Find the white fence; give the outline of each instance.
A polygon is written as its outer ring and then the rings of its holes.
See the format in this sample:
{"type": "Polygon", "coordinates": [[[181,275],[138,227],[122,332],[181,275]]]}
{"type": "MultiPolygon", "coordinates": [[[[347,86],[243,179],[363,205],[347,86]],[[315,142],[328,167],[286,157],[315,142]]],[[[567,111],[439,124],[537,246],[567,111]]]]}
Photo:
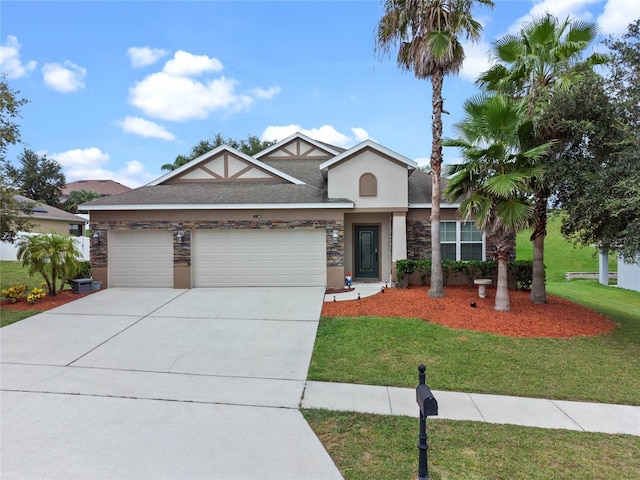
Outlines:
{"type": "MultiPolygon", "coordinates": [[[[8,260],[13,261],[17,260],[17,245],[5,242],[0,242],[0,260],[8,260]]],[[[89,247],[90,243],[90,239],[87,237],[81,236],[83,237],[73,237],[77,248],[81,252],[83,260],[88,261],[90,260],[90,253],[89,247]]],[[[19,234],[22,235],[30,235],[28,234],[19,234]]]]}

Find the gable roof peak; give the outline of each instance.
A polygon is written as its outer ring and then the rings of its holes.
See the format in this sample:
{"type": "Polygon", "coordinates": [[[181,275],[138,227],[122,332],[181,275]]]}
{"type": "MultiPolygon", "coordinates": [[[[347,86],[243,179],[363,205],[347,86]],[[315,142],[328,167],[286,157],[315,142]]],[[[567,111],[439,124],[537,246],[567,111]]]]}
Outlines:
{"type": "Polygon", "coordinates": [[[342,150],[338,147],[322,142],[313,139],[298,131],[264,150],[256,154],[254,158],[260,158],[280,148],[293,140],[297,139],[302,140],[330,154],[335,155],[340,154],[342,150]]]}
{"type": "Polygon", "coordinates": [[[178,168],[148,183],[146,186],[153,186],[162,184],[175,177],[180,176],[183,172],[196,166],[216,156],[221,152],[225,151],[237,156],[248,163],[266,171],[291,183],[298,185],[304,185],[304,182],[273,167],[262,162],[256,158],[250,156],[228,145],[224,144],[219,146],[208,152],[190,161],[178,168]]]}
{"type": "Polygon", "coordinates": [[[322,170],[326,170],[333,165],[346,159],[354,155],[359,152],[369,148],[381,153],[407,166],[408,170],[413,171],[418,167],[418,164],[413,160],[385,147],[370,139],[366,139],[358,144],[337,155],[337,156],[321,164],[319,168],[322,170]]]}

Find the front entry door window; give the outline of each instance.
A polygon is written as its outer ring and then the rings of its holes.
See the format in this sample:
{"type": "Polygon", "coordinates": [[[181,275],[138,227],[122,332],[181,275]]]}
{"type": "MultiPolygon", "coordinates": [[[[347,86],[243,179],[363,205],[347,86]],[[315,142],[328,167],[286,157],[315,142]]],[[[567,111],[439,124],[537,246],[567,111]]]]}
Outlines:
{"type": "Polygon", "coordinates": [[[375,279],[379,278],[379,226],[355,226],[355,278],[370,278],[375,279]]]}

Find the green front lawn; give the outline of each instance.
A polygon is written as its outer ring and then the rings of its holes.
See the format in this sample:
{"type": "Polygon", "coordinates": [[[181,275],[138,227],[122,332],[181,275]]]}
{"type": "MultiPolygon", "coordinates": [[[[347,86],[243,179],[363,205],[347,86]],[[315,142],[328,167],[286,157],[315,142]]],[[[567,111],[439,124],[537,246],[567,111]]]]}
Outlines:
{"type": "MultiPolygon", "coordinates": [[[[429,473],[432,480],[448,479],[509,480],[554,479],[558,480],[589,479],[614,480],[640,478],[640,442],[637,437],[626,435],[613,435],[562,430],[553,430],[507,425],[498,425],[474,422],[434,419],[428,420],[429,450],[429,473]]],[[[303,414],[326,448],[346,480],[385,479],[416,479],[418,470],[418,420],[413,418],[310,410],[304,410],[303,414]]]]}
{"type": "MultiPolygon", "coordinates": [[[[563,339],[518,339],[470,331],[456,330],[422,321],[393,318],[323,318],[320,323],[308,378],[313,380],[414,387],[417,381],[416,366],[423,362],[427,367],[427,381],[434,389],[640,405],[640,390],[637,383],[640,378],[640,293],[601,285],[595,280],[564,281],[565,271],[592,271],[598,267],[593,248],[575,248],[560,236],[558,218],[550,221],[546,258],[549,293],[561,296],[600,312],[619,324],[619,328],[610,334],[594,337],[563,339]]],[[[518,258],[527,259],[531,251],[526,231],[518,237],[518,258]]]]}
{"type": "MultiPolygon", "coordinates": [[[[630,306],[640,301],[640,294],[614,289],[614,298],[600,310],[621,325],[613,334],[592,337],[563,339],[519,339],[471,331],[456,330],[415,319],[360,317],[323,318],[319,326],[309,373],[311,380],[413,387],[417,384],[417,365],[424,363],[427,367],[427,383],[434,389],[472,392],[640,405],[640,390],[637,385],[640,374],[640,312],[632,313],[630,306]]],[[[593,299],[605,296],[608,288],[591,281],[574,281],[572,294],[593,299]]]]}

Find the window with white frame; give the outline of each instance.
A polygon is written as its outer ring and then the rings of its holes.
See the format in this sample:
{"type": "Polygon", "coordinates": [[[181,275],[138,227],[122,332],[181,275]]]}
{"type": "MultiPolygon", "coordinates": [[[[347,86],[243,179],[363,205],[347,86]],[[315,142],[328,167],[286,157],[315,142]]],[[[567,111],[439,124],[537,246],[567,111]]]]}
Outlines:
{"type": "Polygon", "coordinates": [[[443,260],[452,260],[463,261],[476,260],[480,261],[484,260],[484,236],[481,231],[476,228],[473,222],[451,221],[441,221],[440,227],[441,256],[443,260]]]}

